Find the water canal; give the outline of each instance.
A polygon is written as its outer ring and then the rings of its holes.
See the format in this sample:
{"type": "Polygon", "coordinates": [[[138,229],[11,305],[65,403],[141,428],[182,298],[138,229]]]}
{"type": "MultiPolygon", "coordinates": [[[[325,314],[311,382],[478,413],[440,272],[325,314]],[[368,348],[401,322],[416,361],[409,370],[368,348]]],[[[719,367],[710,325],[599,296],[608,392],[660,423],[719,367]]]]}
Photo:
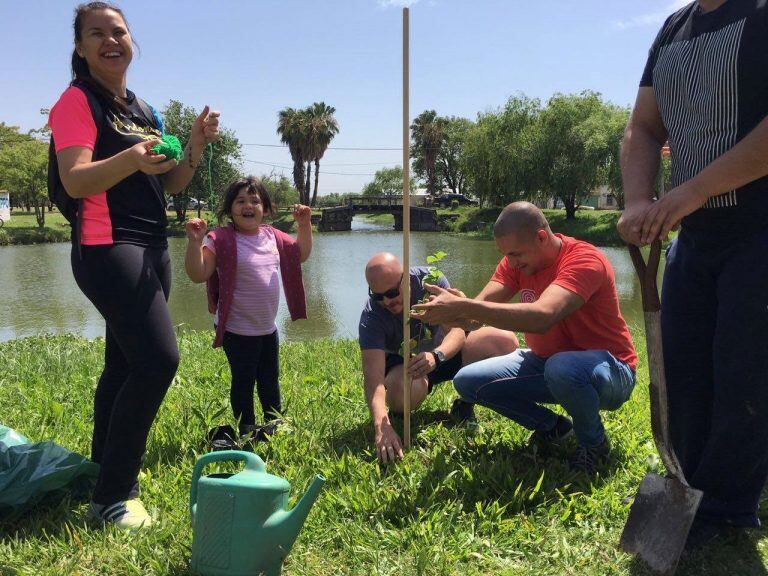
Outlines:
{"type": "MultiPolygon", "coordinates": [[[[351,232],[315,234],[312,257],[303,266],[310,320],[291,322],[285,303],[281,302],[277,323],[283,341],[297,341],[322,338],[356,338],[359,315],[366,298],[367,288],[363,274],[366,261],[374,252],[386,250],[401,256],[403,236],[389,226],[370,223],[361,217],[356,217],[351,232]]],[[[104,321],[75,285],[69,262],[70,245],[66,243],[0,247],[0,341],[45,333],[74,333],[91,338],[104,335],[104,321]]],[[[450,255],[440,265],[452,284],[473,296],[485,285],[500,257],[493,242],[426,232],[411,234],[411,264],[423,264],[427,255],[442,249],[450,255]]],[[[183,262],[186,239],[172,237],[169,241],[174,270],[170,306],[174,322],[195,329],[211,329],[212,322],[207,310],[203,285],[192,284],[184,273],[183,262]]],[[[620,248],[603,248],[615,270],[623,313],[631,325],[642,325],[639,287],[627,251],[620,248]]]]}

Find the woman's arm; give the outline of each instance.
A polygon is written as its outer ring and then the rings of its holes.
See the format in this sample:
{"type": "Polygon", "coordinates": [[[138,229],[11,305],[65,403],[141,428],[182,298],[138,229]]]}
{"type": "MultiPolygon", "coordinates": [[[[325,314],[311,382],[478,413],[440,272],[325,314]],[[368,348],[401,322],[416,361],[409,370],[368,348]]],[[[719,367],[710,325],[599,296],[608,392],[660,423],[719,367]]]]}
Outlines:
{"type": "Polygon", "coordinates": [[[175,160],[166,160],[165,155],[152,155],[149,150],[160,141],[151,140],[139,143],[107,159],[92,162],[93,151],[87,147],[73,146],[60,150],[57,154],[59,169],[59,175],[66,191],[73,198],[83,198],[97,194],[112,187],[135,172],[139,171],[149,174],[162,174],[169,171],[177,164],[175,160]]]}

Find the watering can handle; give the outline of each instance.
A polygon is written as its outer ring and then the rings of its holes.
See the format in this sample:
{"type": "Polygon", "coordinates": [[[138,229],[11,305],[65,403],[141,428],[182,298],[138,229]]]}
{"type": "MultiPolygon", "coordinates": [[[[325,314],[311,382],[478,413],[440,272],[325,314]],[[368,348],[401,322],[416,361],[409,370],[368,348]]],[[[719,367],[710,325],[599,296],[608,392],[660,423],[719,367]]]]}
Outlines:
{"type": "Polygon", "coordinates": [[[197,493],[198,481],[203,470],[206,465],[216,462],[227,462],[242,461],[246,462],[245,470],[265,472],[265,465],[262,459],[254,453],[234,450],[228,450],[208,453],[198,458],[193,471],[190,494],[190,513],[194,516],[194,509],[197,499],[197,493]]]}

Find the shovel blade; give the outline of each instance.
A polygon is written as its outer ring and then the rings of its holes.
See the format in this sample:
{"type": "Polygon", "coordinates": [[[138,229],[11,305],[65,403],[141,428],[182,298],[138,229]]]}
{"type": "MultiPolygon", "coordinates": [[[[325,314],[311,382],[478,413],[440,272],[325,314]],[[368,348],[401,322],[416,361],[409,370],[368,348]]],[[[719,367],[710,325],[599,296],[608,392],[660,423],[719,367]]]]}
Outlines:
{"type": "Polygon", "coordinates": [[[673,574],[685,545],[689,531],[702,497],[702,491],[690,487],[673,478],[665,478],[655,474],[647,474],[642,481],[639,490],[631,507],[628,519],[621,536],[620,545],[623,550],[636,554],[655,572],[664,576],[673,574]]]}

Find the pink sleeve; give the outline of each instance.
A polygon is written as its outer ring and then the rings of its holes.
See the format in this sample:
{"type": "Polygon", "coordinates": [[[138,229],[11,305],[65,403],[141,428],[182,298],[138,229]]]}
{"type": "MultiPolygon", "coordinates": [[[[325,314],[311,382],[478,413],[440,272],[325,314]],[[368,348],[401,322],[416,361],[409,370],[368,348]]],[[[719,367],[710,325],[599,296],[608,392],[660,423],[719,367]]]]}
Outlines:
{"type": "Polygon", "coordinates": [[[209,249],[215,256],[216,252],[215,247],[215,242],[213,238],[209,235],[206,235],[203,242],[203,247],[209,249]]]}
{"type": "Polygon", "coordinates": [[[54,140],[56,152],[75,146],[88,148],[93,151],[96,142],[97,130],[87,97],[83,91],[76,87],[70,87],[63,94],[51,110],[49,116],[49,124],[51,128],[54,140]]]}

